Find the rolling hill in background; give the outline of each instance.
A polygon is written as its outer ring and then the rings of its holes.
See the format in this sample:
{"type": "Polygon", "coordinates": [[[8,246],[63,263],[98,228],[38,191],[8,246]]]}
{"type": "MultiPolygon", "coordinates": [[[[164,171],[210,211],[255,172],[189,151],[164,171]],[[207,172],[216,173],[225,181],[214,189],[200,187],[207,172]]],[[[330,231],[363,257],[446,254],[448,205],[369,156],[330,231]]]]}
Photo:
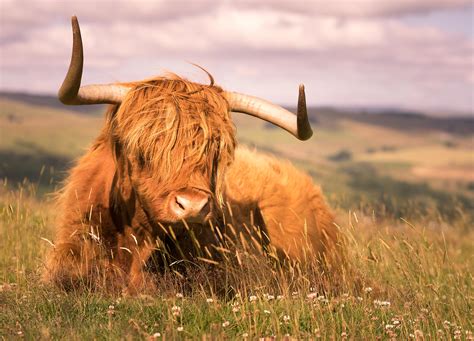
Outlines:
{"type": "MultiPolygon", "coordinates": [[[[233,115],[237,128],[239,143],[288,159],[301,168],[306,170],[324,190],[333,206],[348,209],[370,207],[395,216],[418,214],[435,207],[446,215],[458,214],[454,207],[459,207],[462,212],[471,210],[474,197],[474,158],[473,151],[474,117],[434,117],[419,113],[388,111],[377,113],[327,108],[310,108],[309,113],[315,135],[308,141],[302,142],[268,123],[240,114],[233,115]]],[[[6,179],[11,185],[26,180],[40,184],[45,191],[50,191],[65,176],[65,172],[84,151],[98,133],[102,125],[105,106],[64,106],[54,97],[12,93],[0,93],[0,178],[6,179]]]]}
{"type": "MultiPolygon", "coordinates": [[[[448,113],[443,117],[435,116],[415,111],[411,111],[396,109],[387,109],[373,110],[375,109],[343,108],[339,109],[334,107],[317,107],[315,108],[309,108],[309,113],[312,123],[318,124],[336,122],[342,119],[351,119],[370,124],[383,126],[388,128],[418,130],[437,130],[462,134],[470,134],[474,133],[474,115],[449,115],[448,113]],[[330,117],[318,117],[318,115],[330,117]]],[[[0,100],[5,100],[18,102],[31,105],[51,108],[87,114],[99,114],[104,112],[106,105],[102,105],[66,106],[60,102],[56,96],[31,94],[16,92],[4,92],[0,91],[0,100]]],[[[289,108],[291,111],[295,108],[289,108]]]]}

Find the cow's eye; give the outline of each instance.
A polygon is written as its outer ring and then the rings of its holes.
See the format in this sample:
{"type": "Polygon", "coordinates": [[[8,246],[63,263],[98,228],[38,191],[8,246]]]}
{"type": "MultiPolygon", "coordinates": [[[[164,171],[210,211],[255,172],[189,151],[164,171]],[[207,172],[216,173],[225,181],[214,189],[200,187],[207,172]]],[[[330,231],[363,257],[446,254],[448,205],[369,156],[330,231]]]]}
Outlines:
{"type": "Polygon", "coordinates": [[[142,169],[145,167],[145,158],[143,154],[141,153],[139,153],[137,157],[137,160],[139,168],[142,169]]]}

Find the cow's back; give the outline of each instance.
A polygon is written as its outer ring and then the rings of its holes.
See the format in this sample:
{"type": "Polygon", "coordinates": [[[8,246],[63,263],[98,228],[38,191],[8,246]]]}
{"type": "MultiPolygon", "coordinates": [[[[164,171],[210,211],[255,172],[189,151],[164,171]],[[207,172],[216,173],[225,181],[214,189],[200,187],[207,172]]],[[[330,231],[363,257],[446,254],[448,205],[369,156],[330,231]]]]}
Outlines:
{"type": "Polygon", "coordinates": [[[264,220],[266,231],[270,239],[270,244],[280,252],[284,252],[292,259],[303,259],[308,250],[317,254],[327,253],[334,245],[337,239],[337,227],[333,224],[334,216],[327,205],[319,187],[314,185],[311,178],[303,172],[297,169],[287,161],[283,161],[245,148],[239,147],[236,151],[235,161],[231,166],[226,175],[226,193],[225,198],[229,203],[234,215],[239,215],[242,220],[250,223],[248,218],[254,215],[248,211],[258,208],[264,220]]]}

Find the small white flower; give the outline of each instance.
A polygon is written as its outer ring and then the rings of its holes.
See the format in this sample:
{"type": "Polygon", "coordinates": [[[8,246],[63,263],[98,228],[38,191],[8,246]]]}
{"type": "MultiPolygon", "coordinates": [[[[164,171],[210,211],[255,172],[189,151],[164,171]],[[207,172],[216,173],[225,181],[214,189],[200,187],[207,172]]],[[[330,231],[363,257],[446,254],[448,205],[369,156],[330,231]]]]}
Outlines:
{"type": "Polygon", "coordinates": [[[178,306],[173,306],[171,309],[173,316],[179,316],[181,313],[181,308],[178,306]]]}
{"type": "Polygon", "coordinates": [[[213,303],[213,299],[211,298],[207,298],[206,301],[208,303],[213,303]]]}
{"type": "Polygon", "coordinates": [[[374,305],[381,307],[390,307],[391,303],[388,301],[375,300],[373,301],[374,305]]]}
{"type": "Polygon", "coordinates": [[[390,330],[394,328],[394,325],[390,324],[386,324],[385,327],[386,330],[390,330]]]}
{"type": "Polygon", "coordinates": [[[236,312],[240,311],[240,307],[238,306],[236,306],[232,308],[232,312],[236,313],[236,312]]]}
{"type": "Polygon", "coordinates": [[[369,293],[373,291],[374,290],[370,287],[366,287],[365,289],[364,287],[364,292],[367,293],[369,293]]]}
{"type": "Polygon", "coordinates": [[[179,326],[178,328],[177,326],[177,331],[180,332],[181,332],[185,329],[181,326],[179,326]]]}
{"type": "Polygon", "coordinates": [[[268,294],[266,296],[267,301],[273,300],[275,297],[275,296],[268,294]]]}
{"type": "Polygon", "coordinates": [[[363,298],[359,296],[357,298],[358,301],[363,301],[363,298]]]}
{"type": "Polygon", "coordinates": [[[290,320],[290,316],[288,315],[284,315],[283,318],[284,322],[289,322],[290,320]]]}
{"type": "Polygon", "coordinates": [[[224,327],[224,328],[229,326],[230,324],[230,322],[228,321],[226,321],[222,323],[222,327],[224,327]]]}
{"type": "Polygon", "coordinates": [[[184,297],[182,293],[176,293],[176,298],[183,298],[184,297]]]}
{"type": "Polygon", "coordinates": [[[278,295],[277,298],[277,300],[281,300],[285,297],[282,295],[278,295]]]}
{"type": "Polygon", "coordinates": [[[324,298],[326,297],[321,295],[317,298],[320,302],[325,303],[329,303],[329,300],[326,298],[324,298]]]}
{"type": "Polygon", "coordinates": [[[268,314],[272,313],[268,310],[264,310],[264,313],[268,315],[268,314]]]}
{"type": "Polygon", "coordinates": [[[256,301],[257,300],[257,296],[253,295],[252,294],[249,298],[249,301],[252,302],[256,301]]]}
{"type": "Polygon", "coordinates": [[[317,296],[317,293],[311,293],[307,295],[308,300],[309,299],[313,299],[317,298],[318,294],[317,296]]]}
{"type": "Polygon", "coordinates": [[[153,334],[153,338],[156,338],[154,339],[161,337],[161,334],[158,332],[157,332],[153,334]]]}
{"type": "Polygon", "coordinates": [[[242,336],[243,338],[247,338],[249,334],[247,333],[243,333],[242,336]]]}

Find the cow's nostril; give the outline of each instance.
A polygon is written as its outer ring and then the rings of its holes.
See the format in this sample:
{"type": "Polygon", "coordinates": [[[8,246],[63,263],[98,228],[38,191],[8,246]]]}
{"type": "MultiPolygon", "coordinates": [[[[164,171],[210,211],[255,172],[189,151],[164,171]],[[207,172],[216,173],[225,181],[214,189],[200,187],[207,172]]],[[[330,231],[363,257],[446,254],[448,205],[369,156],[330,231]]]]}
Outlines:
{"type": "Polygon", "coordinates": [[[185,207],[181,204],[178,198],[180,197],[176,197],[175,201],[178,207],[184,211],[185,211],[185,207]]]}

